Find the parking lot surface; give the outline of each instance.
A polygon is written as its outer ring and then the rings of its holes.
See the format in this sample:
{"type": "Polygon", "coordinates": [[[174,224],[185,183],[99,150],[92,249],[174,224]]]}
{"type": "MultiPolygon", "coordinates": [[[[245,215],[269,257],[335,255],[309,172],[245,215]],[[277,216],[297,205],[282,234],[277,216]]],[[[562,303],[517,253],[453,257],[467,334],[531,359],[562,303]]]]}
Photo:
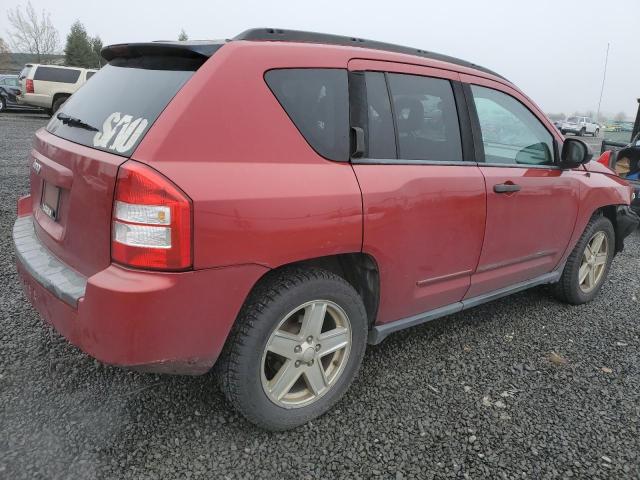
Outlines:
{"type": "Polygon", "coordinates": [[[25,301],[15,271],[11,235],[17,197],[28,192],[27,157],[33,133],[48,121],[43,115],[0,113],[0,370],[0,479],[105,479],[244,478],[248,479],[375,478],[640,478],[640,236],[637,231],[626,241],[626,250],[614,260],[610,277],[596,301],[576,308],[554,301],[547,288],[538,288],[390,336],[383,344],[368,349],[361,373],[343,400],[325,416],[297,430],[274,434],[258,430],[228,408],[212,376],[188,377],[145,375],[101,365],[67,343],[25,301]]]}

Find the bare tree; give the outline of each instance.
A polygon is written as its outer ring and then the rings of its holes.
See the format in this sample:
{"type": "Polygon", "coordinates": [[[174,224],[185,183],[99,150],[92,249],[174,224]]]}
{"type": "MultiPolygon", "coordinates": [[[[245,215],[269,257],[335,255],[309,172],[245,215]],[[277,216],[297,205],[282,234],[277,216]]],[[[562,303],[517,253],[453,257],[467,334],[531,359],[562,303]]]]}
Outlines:
{"type": "Polygon", "coordinates": [[[7,70],[10,68],[11,60],[11,55],[8,47],[4,39],[0,36],[0,71],[7,70]]]}
{"type": "Polygon", "coordinates": [[[619,112],[614,116],[614,120],[617,121],[624,121],[626,118],[626,114],[623,112],[619,112]]]}
{"type": "Polygon", "coordinates": [[[9,34],[10,43],[15,51],[35,54],[37,58],[37,62],[41,63],[43,59],[43,55],[49,55],[59,52],[59,36],[57,31],[51,21],[50,14],[44,10],[39,15],[29,1],[24,11],[20,5],[14,9],[8,9],[7,14],[10,27],[9,34]]]}

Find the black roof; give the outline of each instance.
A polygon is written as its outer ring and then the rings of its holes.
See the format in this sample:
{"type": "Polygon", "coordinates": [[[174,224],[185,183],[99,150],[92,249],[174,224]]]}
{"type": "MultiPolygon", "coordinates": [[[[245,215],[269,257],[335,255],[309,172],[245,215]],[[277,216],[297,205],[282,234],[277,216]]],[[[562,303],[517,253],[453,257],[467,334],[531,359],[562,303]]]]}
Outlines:
{"type": "Polygon", "coordinates": [[[298,42],[307,43],[312,43],[359,47],[405,54],[441,61],[478,70],[504,79],[505,78],[493,71],[473,63],[449,56],[420,49],[382,42],[353,37],[304,31],[269,28],[257,28],[244,31],[231,40],[268,41],[298,42]]]}

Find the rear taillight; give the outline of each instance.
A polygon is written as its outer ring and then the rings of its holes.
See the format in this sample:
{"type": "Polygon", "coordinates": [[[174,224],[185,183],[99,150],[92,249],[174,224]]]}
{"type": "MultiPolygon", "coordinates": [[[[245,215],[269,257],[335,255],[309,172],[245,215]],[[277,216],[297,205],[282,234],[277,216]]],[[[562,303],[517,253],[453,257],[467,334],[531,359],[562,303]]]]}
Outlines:
{"type": "Polygon", "coordinates": [[[192,264],[192,226],[191,222],[192,212],[191,201],[182,191],[166,178],[151,168],[136,162],[128,161],[119,168],[113,209],[111,254],[114,261],[131,267],[166,270],[187,270],[192,264]]]}
{"type": "Polygon", "coordinates": [[[604,151],[598,159],[597,162],[605,166],[610,168],[611,153],[613,153],[610,150],[604,151]]]}
{"type": "Polygon", "coordinates": [[[32,79],[26,79],[26,93],[34,93],[34,84],[32,79]]]}

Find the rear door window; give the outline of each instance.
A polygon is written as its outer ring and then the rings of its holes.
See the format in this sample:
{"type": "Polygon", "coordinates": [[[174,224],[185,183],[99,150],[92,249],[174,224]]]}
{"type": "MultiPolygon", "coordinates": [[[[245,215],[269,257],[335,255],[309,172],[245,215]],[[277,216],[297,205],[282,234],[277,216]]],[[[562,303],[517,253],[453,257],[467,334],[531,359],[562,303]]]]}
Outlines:
{"type": "Polygon", "coordinates": [[[80,75],[81,71],[77,69],[58,68],[43,66],[38,66],[33,77],[34,80],[54,82],[64,83],[68,83],[72,84],[76,83],[80,75]]]}
{"type": "Polygon", "coordinates": [[[449,81],[443,79],[404,74],[389,73],[387,76],[392,99],[392,105],[397,135],[398,151],[398,158],[409,160],[451,161],[463,161],[460,130],[453,91],[449,81]]]}
{"type": "Polygon", "coordinates": [[[316,152],[327,159],[347,162],[349,154],[349,111],[347,71],[342,69],[279,69],[268,71],[265,75],[265,81],[287,114],[305,139],[316,152]]]}
{"type": "Polygon", "coordinates": [[[143,56],[132,58],[116,58],[98,72],[64,103],[63,107],[52,118],[47,127],[50,133],[79,144],[125,156],[130,155],[163,110],[203,62],[203,59],[157,56],[143,56]]]}

